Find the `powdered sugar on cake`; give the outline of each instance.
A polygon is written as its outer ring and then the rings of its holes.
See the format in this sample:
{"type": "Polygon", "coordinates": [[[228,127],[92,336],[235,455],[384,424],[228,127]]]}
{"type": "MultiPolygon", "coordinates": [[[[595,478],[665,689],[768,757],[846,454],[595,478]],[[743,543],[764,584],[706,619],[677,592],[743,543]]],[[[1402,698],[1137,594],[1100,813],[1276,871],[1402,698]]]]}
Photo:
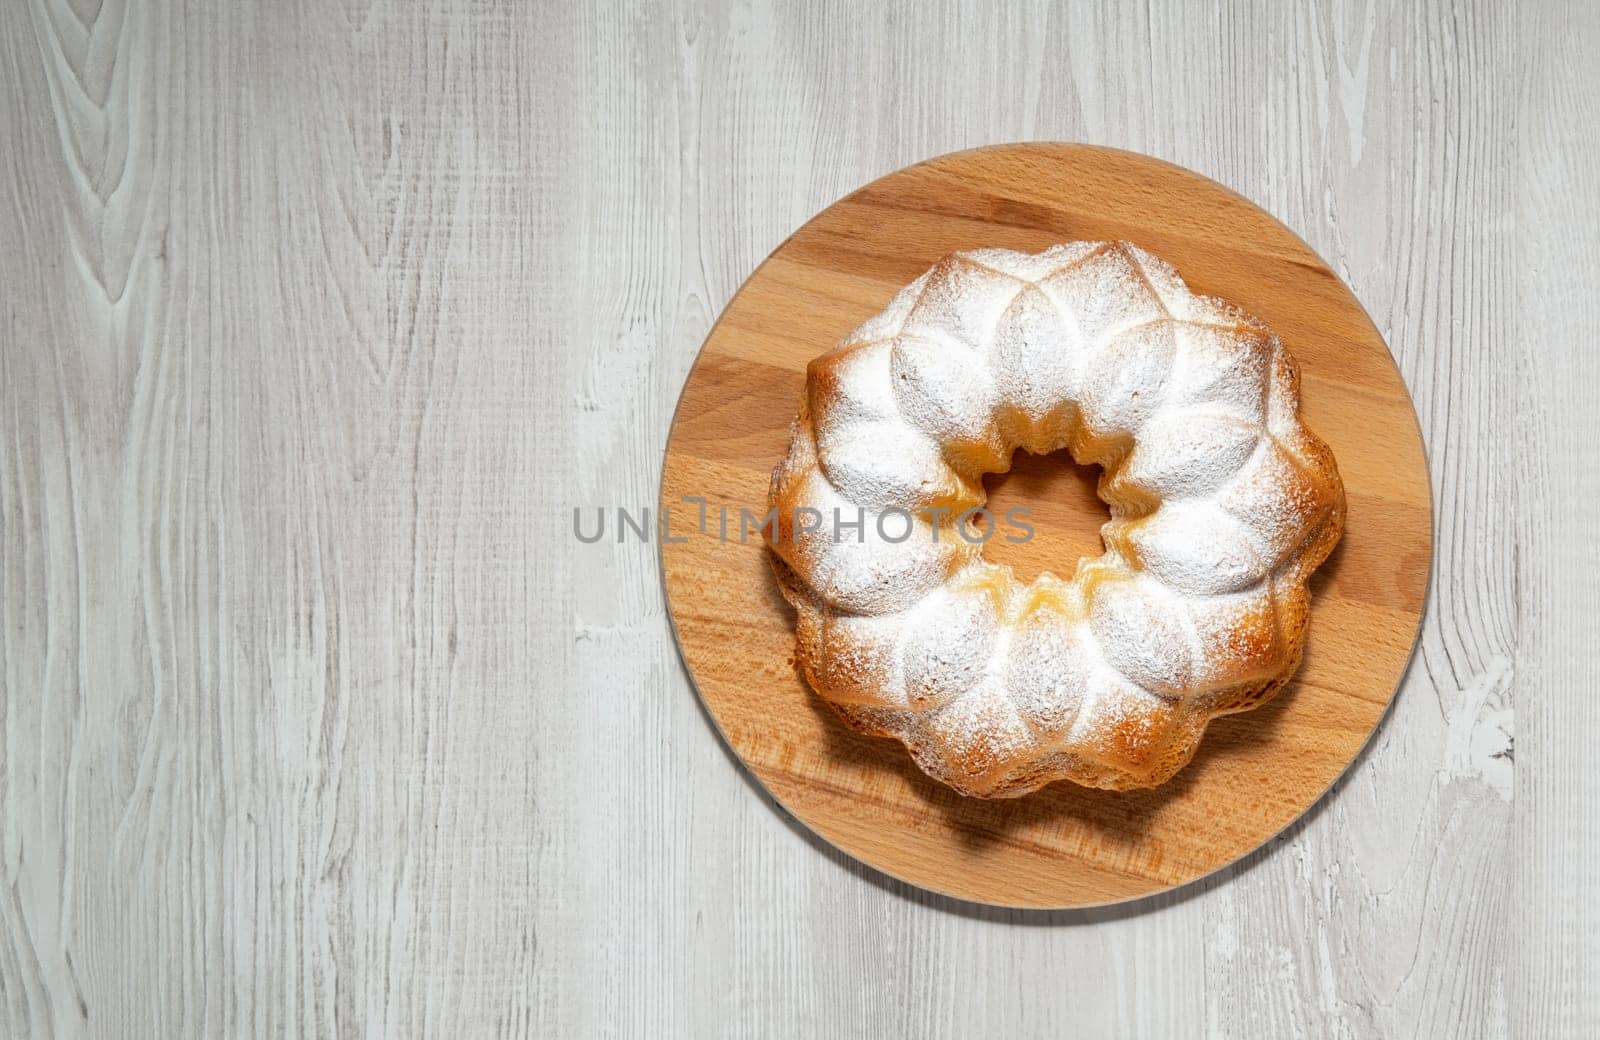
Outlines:
{"type": "Polygon", "coordinates": [[[1305,578],[1336,540],[1343,499],[1330,455],[1299,422],[1293,366],[1270,330],[1223,302],[1193,295],[1170,265],[1127,243],[1069,243],[1032,255],[987,248],[944,258],[832,351],[813,362],[788,456],[774,471],[772,505],[780,511],[815,509],[823,520],[813,531],[790,524],[774,549],[786,564],[784,592],[801,614],[800,651],[812,684],[860,726],[904,739],[926,771],[968,794],[1018,794],[1060,776],[1111,787],[1158,782],[1187,759],[1209,715],[1292,671],[1304,633],[1286,631],[1278,603],[1303,604],[1305,578]],[[1007,468],[1018,447],[1043,454],[1063,448],[1105,468],[1106,552],[1065,579],[1049,574],[1026,586],[961,535],[959,514],[983,503],[982,475],[1007,468]],[[883,525],[874,522],[886,509],[911,516],[883,525]]]}

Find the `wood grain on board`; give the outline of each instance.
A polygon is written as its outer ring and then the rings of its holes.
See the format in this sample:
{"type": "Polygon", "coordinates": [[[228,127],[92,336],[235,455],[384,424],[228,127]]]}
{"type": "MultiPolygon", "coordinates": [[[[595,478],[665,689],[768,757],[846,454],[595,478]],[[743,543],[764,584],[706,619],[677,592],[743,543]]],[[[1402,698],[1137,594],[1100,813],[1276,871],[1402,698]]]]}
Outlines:
{"type": "MultiPolygon", "coordinates": [[[[1310,807],[1352,760],[1384,714],[1414,645],[1429,579],[1431,517],[1426,461],[1410,398],[1383,340],[1353,296],[1305,243],[1247,200],[1194,173],[1133,153],[1080,146],[1036,144],[984,147],[934,159],[886,176],[829,207],[784,242],[741,287],[716,324],[688,378],[668,443],[661,501],[683,539],[661,543],[669,608],[688,669],[725,739],[780,803],[820,836],[888,874],[948,895],[1004,906],[1074,908],[1146,896],[1205,875],[1259,846],[1310,807]],[[1160,789],[1113,794],[1060,781],[1021,799],[964,799],[916,771],[900,743],[852,734],[808,688],[793,661],[793,613],[778,594],[759,532],[751,535],[742,516],[765,514],[770,471],[784,454],[807,363],[884,306],[897,290],[950,251],[997,246],[1032,252],[1072,240],[1128,240],[1171,261],[1195,292],[1226,298],[1272,325],[1300,366],[1302,418],[1333,448],[1349,502],[1344,540],[1315,577],[1307,659],[1293,682],[1264,708],[1214,722],[1193,763],[1160,789]]],[[[1031,522],[1047,536],[1009,547],[1008,560],[1027,574],[1073,572],[1078,556],[1050,557],[1057,515],[1043,508],[1031,522]]]]}

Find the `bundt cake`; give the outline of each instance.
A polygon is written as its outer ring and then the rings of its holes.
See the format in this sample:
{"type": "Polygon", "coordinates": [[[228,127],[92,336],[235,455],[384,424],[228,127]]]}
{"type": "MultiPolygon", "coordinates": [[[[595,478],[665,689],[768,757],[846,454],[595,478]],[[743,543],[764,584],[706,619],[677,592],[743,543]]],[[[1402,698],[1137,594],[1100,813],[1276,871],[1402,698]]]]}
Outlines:
{"type": "Polygon", "coordinates": [[[1309,615],[1308,578],[1341,536],[1345,497],[1332,454],[1299,420],[1297,368],[1271,329],[1227,303],[1192,293],[1171,265],[1128,243],[1073,242],[1033,255],[993,248],[950,254],[894,297],[888,307],[810,364],[788,451],[772,473],[773,565],[784,595],[797,611],[798,660],[811,687],[855,729],[902,740],[924,772],[966,795],[1020,796],[1058,778],[1110,790],[1160,785],[1190,760],[1211,718],[1253,707],[1271,696],[1299,666],[1309,615]],[[1102,466],[1099,493],[1110,509],[1101,557],[1081,560],[1070,580],[1046,572],[1030,584],[984,559],[972,516],[985,502],[982,475],[1007,469],[1016,449],[1045,454],[1066,447],[1077,461],[1102,466]]]}

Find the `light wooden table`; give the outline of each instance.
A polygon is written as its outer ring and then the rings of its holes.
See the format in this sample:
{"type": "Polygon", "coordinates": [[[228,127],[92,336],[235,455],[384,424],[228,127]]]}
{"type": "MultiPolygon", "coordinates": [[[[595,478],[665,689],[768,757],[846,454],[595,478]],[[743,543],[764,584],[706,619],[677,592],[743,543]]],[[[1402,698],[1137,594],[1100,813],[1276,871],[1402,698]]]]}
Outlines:
{"type": "Polygon", "coordinates": [[[1292,4],[706,4],[694,6],[450,2],[193,4],[15,0],[0,8],[0,1036],[990,1035],[1593,1035],[1600,1026],[1600,689],[1590,662],[1600,631],[1600,348],[1600,146],[1600,15],[1590,4],[1364,3],[1314,13],[1292,4]],[[1010,139],[1084,140],[1145,151],[1217,178],[1279,215],[1337,267],[1387,336],[1414,394],[1431,454],[1439,546],[1423,642],[1389,720],[1344,783],[1280,841],[1201,885],[1125,909],[1041,915],[976,909],[888,882],[809,838],[765,801],[715,737],[685,679],[665,621],[654,546],[575,541],[571,508],[652,503],[671,408],[714,315],[757,261],[812,212],[878,174],[951,149],[1010,139]]]}

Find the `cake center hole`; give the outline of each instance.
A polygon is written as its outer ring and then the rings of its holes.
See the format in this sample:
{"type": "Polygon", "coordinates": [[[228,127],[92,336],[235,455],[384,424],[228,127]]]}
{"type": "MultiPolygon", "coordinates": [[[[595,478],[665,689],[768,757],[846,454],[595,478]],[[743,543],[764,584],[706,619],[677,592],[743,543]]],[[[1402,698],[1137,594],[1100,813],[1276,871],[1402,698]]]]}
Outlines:
{"type": "Polygon", "coordinates": [[[1010,566],[1019,580],[1029,583],[1046,570],[1069,580],[1082,557],[1096,557],[1105,552],[1099,529],[1110,517],[1109,509],[1095,493],[1102,468],[1091,464],[1078,464],[1066,449],[1042,456],[1018,450],[1013,457],[1010,471],[985,475],[983,481],[996,530],[983,546],[984,557],[990,562],[1010,566]],[[1029,537],[1024,524],[1033,528],[1029,537]]]}

